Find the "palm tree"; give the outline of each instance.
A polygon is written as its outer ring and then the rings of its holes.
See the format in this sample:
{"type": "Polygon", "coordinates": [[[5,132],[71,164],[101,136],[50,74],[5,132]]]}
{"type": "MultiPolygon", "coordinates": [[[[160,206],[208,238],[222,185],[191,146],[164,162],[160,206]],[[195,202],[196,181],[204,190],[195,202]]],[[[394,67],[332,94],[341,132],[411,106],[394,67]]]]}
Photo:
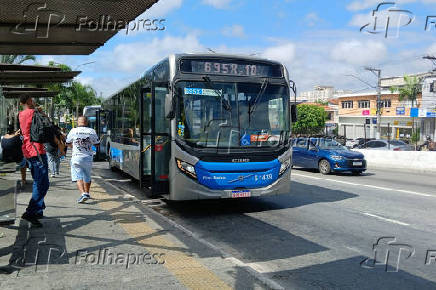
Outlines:
{"type": "Polygon", "coordinates": [[[401,101],[406,100],[411,101],[412,107],[415,107],[416,103],[417,97],[422,91],[422,87],[421,80],[420,78],[408,76],[404,76],[404,80],[405,84],[403,86],[399,87],[393,87],[391,88],[391,92],[398,92],[399,94],[399,100],[401,101]]]}
{"type": "MultiPolygon", "coordinates": [[[[392,87],[390,92],[399,92],[399,101],[407,100],[411,102],[411,107],[414,108],[417,104],[417,98],[420,93],[422,93],[422,87],[421,78],[408,76],[404,76],[404,80],[405,84],[400,87],[392,87]]],[[[420,130],[415,128],[415,119],[413,116],[412,137],[412,142],[415,143],[415,149],[419,140],[420,130]]]]}
{"type": "Polygon", "coordinates": [[[21,64],[27,61],[33,61],[33,63],[36,59],[37,58],[33,55],[1,55],[0,62],[0,63],[9,64],[21,64]]]}

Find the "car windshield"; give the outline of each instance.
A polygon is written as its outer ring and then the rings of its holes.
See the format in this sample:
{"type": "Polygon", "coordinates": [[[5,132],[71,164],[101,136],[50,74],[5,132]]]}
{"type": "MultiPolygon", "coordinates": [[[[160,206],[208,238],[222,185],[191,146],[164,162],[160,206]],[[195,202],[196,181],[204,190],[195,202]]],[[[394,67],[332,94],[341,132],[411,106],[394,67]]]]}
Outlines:
{"type": "Polygon", "coordinates": [[[392,140],[388,142],[391,144],[389,145],[399,146],[401,146],[408,145],[402,141],[396,140],[392,140]]]}
{"type": "Polygon", "coordinates": [[[266,82],[256,83],[231,83],[204,81],[206,82],[188,82],[184,81],[177,84],[178,105],[177,112],[177,135],[190,146],[204,148],[237,148],[276,147],[282,145],[289,139],[290,131],[289,108],[289,88],[285,86],[271,85],[266,82]]]}
{"type": "Polygon", "coordinates": [[[318,146],[319,149],[324,150],[348,150],[347,148],[336,141],[332,139],[328,138],[312,138],[311,141],[311,143],[317,146],[318,146]]]}

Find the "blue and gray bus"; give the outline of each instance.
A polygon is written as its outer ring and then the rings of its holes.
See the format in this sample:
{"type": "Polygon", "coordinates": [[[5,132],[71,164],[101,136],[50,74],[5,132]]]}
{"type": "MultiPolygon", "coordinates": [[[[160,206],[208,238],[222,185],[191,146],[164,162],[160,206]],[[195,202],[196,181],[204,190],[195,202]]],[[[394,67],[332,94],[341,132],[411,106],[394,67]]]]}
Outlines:
{"type": "Polygon", "coordinates": [[[102,108],[110,113],[106,148],[110,167],[119,169],[137,179],[142,187],[149,188],[145,192],[148,197],[163,195],[170,200],[185,200],[235,198],[283,194],[290,192],[292,147],[291,140],[291,127],[295,114],[295,98],[291,98],[291,91],[295,94],[295,85],[290,81],[286,67],[278,62],[252,57],[212,54],[178,54],[169,56],[147,71],[143,77],[105,101],[102,108]]]}

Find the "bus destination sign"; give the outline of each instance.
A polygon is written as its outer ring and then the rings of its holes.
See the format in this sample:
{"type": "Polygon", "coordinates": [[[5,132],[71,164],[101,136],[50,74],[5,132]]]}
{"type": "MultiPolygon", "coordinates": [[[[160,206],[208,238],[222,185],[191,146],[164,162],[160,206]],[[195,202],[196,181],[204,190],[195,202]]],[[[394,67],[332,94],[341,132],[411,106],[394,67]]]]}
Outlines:
{"type": "Polygon", "coordinates": [[[271,77],[275,78],[283,76],[281,66],[276,64],[268,64],[255,62],[223,60],[182,60],[181,65],[181,71],[187,73],[192,73],[208,75],[208,74],[217,75],[239,76],[248,77],[271,77]]]}

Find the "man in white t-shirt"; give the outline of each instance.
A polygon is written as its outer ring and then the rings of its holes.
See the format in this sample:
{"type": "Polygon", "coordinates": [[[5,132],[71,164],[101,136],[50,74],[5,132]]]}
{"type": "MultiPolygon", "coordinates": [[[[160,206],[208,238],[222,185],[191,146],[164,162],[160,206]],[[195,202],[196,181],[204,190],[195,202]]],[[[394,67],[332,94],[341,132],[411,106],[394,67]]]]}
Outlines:
{"type": "Polygon", "coordinates": [[[100,142],[94,129],[87,127],[87,118],[82,116],[78,118],[78,127],[71,130],[67,137],[66,143],[73,148],[71,162],[71,177],[73,182],[76,182],[81,195],[77,202],[79,203],[83,203],[90,199],[91,173],[94,153],[92,149],[92,145],[99,145],[100,142]]]}

